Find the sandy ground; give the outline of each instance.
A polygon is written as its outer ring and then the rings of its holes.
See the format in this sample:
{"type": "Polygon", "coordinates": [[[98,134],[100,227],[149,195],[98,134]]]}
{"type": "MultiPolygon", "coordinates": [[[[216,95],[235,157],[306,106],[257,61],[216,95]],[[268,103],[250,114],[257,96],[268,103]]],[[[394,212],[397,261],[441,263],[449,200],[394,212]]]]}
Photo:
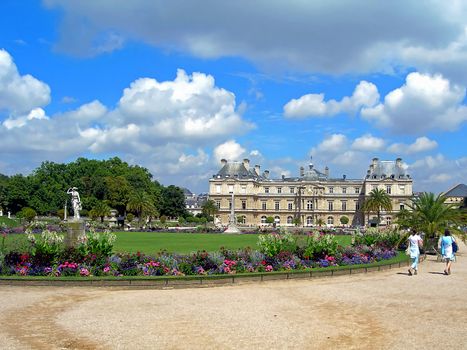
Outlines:
{"type": "Polygon", "coordinates": [[[461,252],[450,276],[441,275],[444,267],[430,256],[421,266],[419,275],[409,277],[406,269],[396,269],[373,273],[312,280],[288,280],[191,289],[141,290],[77,287],[34,287],[0,286],[0,349],[7,349],[414,349],[467,349],[467,247],[461,245],[461,252]]]}

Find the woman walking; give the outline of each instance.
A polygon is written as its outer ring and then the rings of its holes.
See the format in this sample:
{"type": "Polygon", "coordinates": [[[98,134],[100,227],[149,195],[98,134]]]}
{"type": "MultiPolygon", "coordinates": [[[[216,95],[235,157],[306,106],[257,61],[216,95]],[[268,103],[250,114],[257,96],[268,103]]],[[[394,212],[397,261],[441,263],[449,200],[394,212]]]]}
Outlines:
{"type": "Polygon", "coordinates": [[[446,264],[444,271],[445,276],[446,275],[450,275],[451,273],[451,266],[452,262],[455,258],[454,252],[453,249],[453,243],[456,242],[448,229],[446,229],[442,238],[441,236],[440,243],[441,252],[444,262],[445,260],[446,264]]]}
{"type": "Polygon", "coordinates": [[[420,248],[423,244],[423,241],[421,237],[416,231],[415,229],[412,229],[411,235],[409,236],[408,241],[410,253],[410,257],[412,260],[412,264],[410,268],[408,270],[409,276],[412,276],[412,274],[417,275],[418,271],[418,265],[420,253],[420,248]]]}

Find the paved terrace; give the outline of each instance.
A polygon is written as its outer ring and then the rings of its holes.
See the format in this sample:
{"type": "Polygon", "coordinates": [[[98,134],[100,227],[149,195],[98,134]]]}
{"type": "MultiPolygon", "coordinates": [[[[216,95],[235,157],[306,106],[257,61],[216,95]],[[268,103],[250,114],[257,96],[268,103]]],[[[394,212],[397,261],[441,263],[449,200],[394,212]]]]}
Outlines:
{"type": "Polygon", "coordinates": [[[438,262],[431,256],[421,265],[419,276],[408,277],[406,268],[395,269],[366,274],[309,280],[285,280],[191,289],[137,290],[110,288],[16,286],[0,286],[0,348],[5,349],[262,349],[406,349],[467,349],[465,330],[467,320],[467,247],[461,243],[458,262],[453,265],[453,274],[447,277],[442,274],[444,264],[438,262]]]}

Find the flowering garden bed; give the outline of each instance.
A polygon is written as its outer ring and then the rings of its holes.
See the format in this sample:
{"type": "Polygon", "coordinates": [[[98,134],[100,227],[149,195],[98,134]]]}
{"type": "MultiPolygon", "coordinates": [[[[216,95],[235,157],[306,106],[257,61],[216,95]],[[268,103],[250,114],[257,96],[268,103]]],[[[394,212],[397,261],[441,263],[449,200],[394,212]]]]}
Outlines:
{"type": "Polygon", "coordinates": [[[396,262],[405,257],[398,255],[397,247],[402,236],[396,231],[384,232],[371,232],[353,237],[353,243],[345,247],[340,246],[335,236],[316,232],[303,236],[273,233],[259,236],[258,243],[259,250],[245,249],[232,250],[224,249],[214,252],[199,251],[195,253],[183,255],[162,251],[153,256],[140,253],[112,253],[113,246],[116,236],[109,232],[96,232],[91,230],[80,238],[77,247],[65,249],[62,244],[63,236],[58,233],[44,230],[39,236],[28,234],[30,244],[27,251],[2,251],[0,266],[2,275],[19,277],[38,276],[49,278],[111,278],[115,279],[138,278],[146,278],[155,276],[193,278],[201,276],[228,276],[237,275],[287,273],[342,269],[358,266],[376,266],[385,262],[396,262]]]}

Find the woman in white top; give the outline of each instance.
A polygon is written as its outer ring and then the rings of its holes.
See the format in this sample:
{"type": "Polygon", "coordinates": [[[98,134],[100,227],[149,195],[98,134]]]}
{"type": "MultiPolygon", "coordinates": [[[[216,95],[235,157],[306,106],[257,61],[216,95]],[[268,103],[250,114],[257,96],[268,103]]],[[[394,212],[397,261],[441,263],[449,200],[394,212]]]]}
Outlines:
{"type": "Polygon", "coordinates": [[[417,233],[415,229],[412,229],[411,235],[409,236],[408,241],[410,252],[410,257],[412,260],[412,264],[410,268],[408,269],[409,275],[410,277],[413,274],[417,275],[418,271],[418,265],[420,253],[420,248],[423,244],[423,241],[420,235],[417,233]]]}
{"type": "Polygon", "coordinates": [[[453,260],[454,262],[455,258],[455,257],[453,249],[453,243],[456,242],[448,229],[446,229],[443,236],[440,239],[439,245],[441,249],[441,253],[443,257],[443,259],[446,263],[446,268],[445,266],[444,274],[447,275],[451,274],[451,265],[453,260]]]}

